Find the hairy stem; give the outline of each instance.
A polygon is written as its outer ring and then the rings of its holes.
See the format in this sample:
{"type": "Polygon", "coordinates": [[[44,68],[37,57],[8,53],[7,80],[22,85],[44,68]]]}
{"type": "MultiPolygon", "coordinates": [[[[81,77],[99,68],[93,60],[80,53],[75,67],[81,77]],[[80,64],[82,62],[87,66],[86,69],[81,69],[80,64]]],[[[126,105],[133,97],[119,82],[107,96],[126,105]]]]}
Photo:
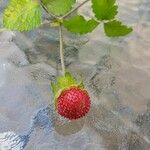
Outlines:
{"type": "Polygon", "coordinates": [[[72,14],[72,13],[76,11],[85,4],[91,0],[86,0],[80,4],[69,12],[62,17],[63,19],[67,17],[72,14]]]}
{"type": "Polygon", "coordinates": [[[63,76],[65,73],[65,69],[64,56],[64,52],[63,39],[62,26],[60,23],[59,28],[59,33],[60,47],[60,54],[61,64],[63,76]]]}

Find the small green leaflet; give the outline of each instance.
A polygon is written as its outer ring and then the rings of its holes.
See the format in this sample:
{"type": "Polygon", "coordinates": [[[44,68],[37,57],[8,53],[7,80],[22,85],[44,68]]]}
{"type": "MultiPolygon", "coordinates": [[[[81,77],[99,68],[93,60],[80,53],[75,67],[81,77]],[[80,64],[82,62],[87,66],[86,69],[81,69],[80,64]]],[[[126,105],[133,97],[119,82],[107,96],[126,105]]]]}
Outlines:
{"type": "Polygon", "coordinates": [[[73,8],[72,7],[76,2],[76,0],[42,0],[42,2],[47,9],[48,9],[48,11],[54,15],[59,16],[64,15],[69,11],[73,8]]]}
{"type": "Polygon", "coordinates": [[[133,29],[130,27],[125,26],[127,25],[121,25],[123,24],[119,21],[114,20],[106,23],[104,23],[104,27],[106,35],[110,37],[123,36],[124,36],[130,33],[130,31],[131,33],[133,29]]]}
{"type": "Polygon", "coordinates": [[[117,15],[118,11],[117,12],[118,7],[116,4],[115,6],[116,0],[92,0],[92,8],[96,18],[99,20],[108,20],[115,19],[113,18],[117,15]]]}
{"type": "Polygon", "coordinates": [[[74,16],[68,20],[64,20],[63,24],[66,29],[67,27],[67,30],[74,33],[85,34],[89,32],[91,32],[97,27],[99,23],[97,22],[93,19],[86,21],[88,20],[85,20],[83,16],[77,15],[78,16],[74,16]]]}
{"type": "Polygon", "coordinates": [[[3,19],[3,26],[8,29],[12,30],[27,31],[31,30],[39,26],[40,26],[41,22],[42,22],[42,18],[41,9],[39,3],[37,1],[29,0],[11,0],[7,8],[5,9],[3,19]]]}

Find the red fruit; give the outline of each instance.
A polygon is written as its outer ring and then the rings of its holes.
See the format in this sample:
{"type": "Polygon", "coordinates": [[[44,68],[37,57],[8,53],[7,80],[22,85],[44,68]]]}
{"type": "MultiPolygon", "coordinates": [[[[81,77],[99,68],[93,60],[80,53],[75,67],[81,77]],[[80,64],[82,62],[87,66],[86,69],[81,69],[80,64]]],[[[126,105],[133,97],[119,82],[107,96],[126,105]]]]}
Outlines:
{"type": "Polygon", "coordinates": [[[90,98],[87,92],[87,91],[84,90],[77,87],[72,87],[68,89],[63,91],[57,99],[57,110],[60,115],[71,120],[74,119],[78,119],[86,115],[89,111],[91,102],[90,103],[90,98]]]}

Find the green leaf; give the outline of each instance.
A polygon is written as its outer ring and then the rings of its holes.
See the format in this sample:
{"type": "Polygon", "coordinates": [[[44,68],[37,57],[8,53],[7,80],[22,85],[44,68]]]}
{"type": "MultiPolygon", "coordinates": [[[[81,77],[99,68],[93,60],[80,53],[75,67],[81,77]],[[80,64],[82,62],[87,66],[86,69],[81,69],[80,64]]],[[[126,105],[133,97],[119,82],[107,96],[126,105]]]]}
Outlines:
{"type": "Polygon", "coordinates": [[[65,15],[66,13],[72,9],[72,7],[76,2],[76,0],[42,0],[42,2],[46,8],[47,8],[49,12],[57,16],[65,15]]]}
{"type": "Polygon", "coordinates": [[[131,33],[133,29],[130,27],[125,26],[127,25],[122,25],[122,23],[118,21],[114,20],[115,21],[111,21],[104,24],[104,27],[106,35],[110,37],[123,36],[124,36],[130,33],[130,31],[131,33]]]}
{"type": "Polygon", "coordinates": [[[95,12],[95,17],[99,20],[108,20],[115,19],[113,18],[117,15],[118,11],[117,12],[118,7],[116,4],[115,6],[116,0],[92,0],[92,7],[94,14],[95,12]]]}
{"type": "Polygon", "coordinates": [[[38,2],[34,0],[11,0],[7,8],[5,9],[3,19],[3,26],[8,29],[12,30],[27,31],[31,30],[37,27],[41,24],[42,18],[41,20],[42,16],[40,6],[38,2]]]}
{"type": "Polygon", "coordinates": [[[99,23],[97,22],[93,19],[86,21],[88,20],[85,20],[83,16],[78,15],[76,16],[75,16],[68,20],[64,20],[63,24],[65,28],[67,28],[68,31],[81,34],[85,34],[89,32],[91,32],[97,27],[99,23]]]}

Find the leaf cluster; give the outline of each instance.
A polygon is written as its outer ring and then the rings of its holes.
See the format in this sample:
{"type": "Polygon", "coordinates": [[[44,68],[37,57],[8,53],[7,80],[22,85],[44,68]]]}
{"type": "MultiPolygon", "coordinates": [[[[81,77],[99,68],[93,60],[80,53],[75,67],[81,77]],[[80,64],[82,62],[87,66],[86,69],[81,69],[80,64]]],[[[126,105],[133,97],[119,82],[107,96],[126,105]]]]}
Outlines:
{"type": "MultiPolygon", "coordinates": [[[[75,8],[76,4],[76,0],[10,0],[10,1],[7,7],[4,12],[3,21],[3,27],[12,30],[25,31],[29,31],[34,29],[38,27],[42,24],[42,9],[44,8],[47,12],[49,14],[54,18],[54,21],[50,24],[55,26],[60,25],[64,26],[68,31],[78,34],[85,34],[93,31],[99,24],[103,24],[104,30],[106,35],[110,37],[123,36],[127,35],[128,34],[132,31],[132,28],[122,24],[121,22],[116,19],[116,15],[118,14],[118,7],[116,3],[116,0],[91,0],[91,4],[92,2],[91,8],[94,14],[94,17],[89,19],[90,20],[86,20],[85,17],[79,14],[75,14],[74,16],[68,17],[75,8]]],[[[86,0],[86,1],[90,1],[90,0],[86,0]]]]}

